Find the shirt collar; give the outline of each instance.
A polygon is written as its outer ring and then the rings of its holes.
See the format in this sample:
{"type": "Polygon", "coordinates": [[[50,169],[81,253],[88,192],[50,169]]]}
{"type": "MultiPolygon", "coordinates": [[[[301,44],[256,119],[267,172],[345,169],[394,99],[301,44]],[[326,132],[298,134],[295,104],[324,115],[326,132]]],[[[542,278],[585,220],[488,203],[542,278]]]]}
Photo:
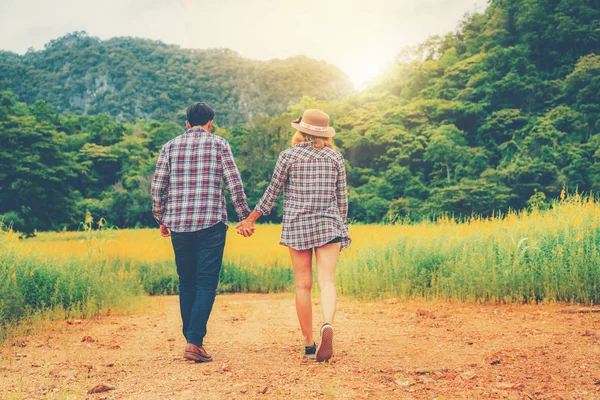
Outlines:
{"type": "Polygon", "coordinates": [[[203,128],[193,127],[195,128],[191,128],[186,131],[185,134],[192,134],[196,133],[200,134],[201,133],[205,133],[209,134],[211,132],[209,132],[203,128]]]}

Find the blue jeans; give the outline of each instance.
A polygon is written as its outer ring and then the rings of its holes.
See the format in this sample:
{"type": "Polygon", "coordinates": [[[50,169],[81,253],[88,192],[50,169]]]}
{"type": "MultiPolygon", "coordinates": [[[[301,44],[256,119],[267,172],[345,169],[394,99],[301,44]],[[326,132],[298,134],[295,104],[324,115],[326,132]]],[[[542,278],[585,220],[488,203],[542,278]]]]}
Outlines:
{"type": "Polygon", "coordinates": [[[179,279],[180,308],[183,325],[183,333],[188,343],[192,343],[198,346],[202,346],[206,331],[206,326],[212,309],[216,294],[226,238],[227,225],[219,221],[215,226],[193,232],[171,232],[171,237],[179,279]]]}

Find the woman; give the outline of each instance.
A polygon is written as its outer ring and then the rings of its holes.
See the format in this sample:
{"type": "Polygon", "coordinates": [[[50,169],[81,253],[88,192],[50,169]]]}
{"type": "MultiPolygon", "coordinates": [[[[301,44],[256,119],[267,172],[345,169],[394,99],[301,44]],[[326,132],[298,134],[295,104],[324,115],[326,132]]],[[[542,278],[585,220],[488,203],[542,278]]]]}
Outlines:
{"type": "Polygon", "coordinates": [[[238,233],[249,237],[254,230],[254,223],[260,216],[269,214],[285,187],[281,244],[288,246],[294,270],[297,314],[305,341],[305,356],[321,362],[329,360],[333,354],[333,323],[336,305],[335,272],[339,252],[350,244],[347,222],[348,207],[345,169],[343,156],[333,148],[334,129],[329,126],[329,115],[320,110],[310,109],[304,112],[302,117],[291,124],[297,131],[292,140],[292,147],[280,153],[271,181],[266,191],[250,216],[238,225],[238,233]],[[315,254],[324,323],[320,329],[321,341],[317,349],[313,338],[311,293],[312,285],[312,256],[313,250],[315,254]]]}

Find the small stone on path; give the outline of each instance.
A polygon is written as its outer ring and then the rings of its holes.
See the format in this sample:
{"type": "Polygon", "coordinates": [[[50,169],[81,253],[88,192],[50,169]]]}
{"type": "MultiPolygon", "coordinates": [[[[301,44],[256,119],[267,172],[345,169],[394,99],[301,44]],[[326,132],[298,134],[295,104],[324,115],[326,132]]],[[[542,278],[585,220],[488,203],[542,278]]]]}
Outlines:
{"type": "Polygon", "coordinates": [[[115,387],[111,385],[103,383],[101,383],[88,390],[88,394],[100,393],[105,392],[112,390],[115,390],[115,387]]]}

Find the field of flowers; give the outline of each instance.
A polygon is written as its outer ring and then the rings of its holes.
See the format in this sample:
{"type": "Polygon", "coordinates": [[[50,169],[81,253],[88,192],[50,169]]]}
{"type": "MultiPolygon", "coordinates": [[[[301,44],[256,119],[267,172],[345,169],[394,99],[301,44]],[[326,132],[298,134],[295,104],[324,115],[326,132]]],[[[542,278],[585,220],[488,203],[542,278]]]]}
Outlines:
{"type": "MultiPolygon", "coordinates": [[[[338,290],[341,294],[370,299],[390,297],[407,298],[416,297],[473,301],[521,302],[549,301],[600,303],[600,202],[576,195],[555,203],[550,210],[515,213],[488,219],[475,218],[461,222],[447,218],[415,224],[352,225],[350,230],[354,243],[341,255],[337,273],[338,290]]],[[[177,294],[178,286],[170,240],[161,237],[157,229],[140,230],[111,230],[56,233],[41,233],[34,239],[20,240],[11,232],[0,233],[0,325],[42,312],[51,312],[59,316],[78,315],[89,316],[104,310],[119,308],[146,294],[177,294]]],[[[293,276],[286,247],[279,246],[280,225],[258,225],[254,237],[244,238],[229,230],[219,290],[263,292],[293,290],[293,276]]]]}

